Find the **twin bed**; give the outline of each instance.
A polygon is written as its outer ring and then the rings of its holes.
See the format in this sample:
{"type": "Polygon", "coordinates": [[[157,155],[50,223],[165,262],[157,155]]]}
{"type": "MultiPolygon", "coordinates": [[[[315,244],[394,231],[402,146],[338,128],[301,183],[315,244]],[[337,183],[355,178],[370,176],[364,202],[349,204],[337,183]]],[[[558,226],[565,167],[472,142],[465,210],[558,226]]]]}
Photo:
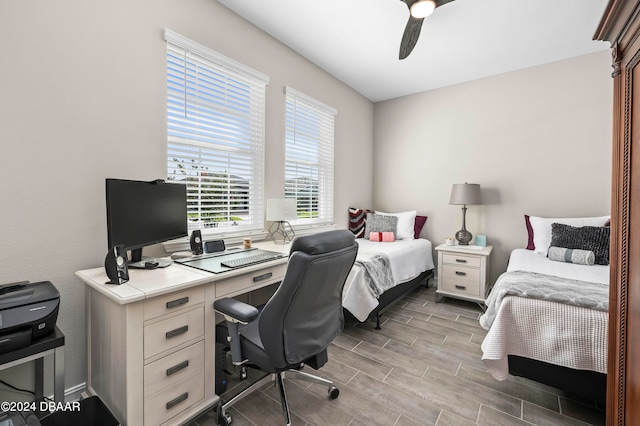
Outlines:
{"type": "Polygon", "coordinates": [[[392,242],[373,242],[368,239],[356,239],[359,245],[358,256],[350,274],[347,279],[343,292],[343,306],[354,317],[359,321],[376,320],[377,324],[376,328],[380,328],[380,315],[386,308],[433,276],[434,263],[432,257],[432,245],[430,241],[425,239],[399,240],[392,242]],[[367,270],[369,264],[381,264],[391,274],[388,285],[377,289],[375,283],[371,282],[371,272],[367,270]],[[384,264],[381,256],[388,258],[389,265],[384,264]]]}
{"type": "Polygon", "coordinates": [[[376,329],[380,329],[380,317],[384,310],[423,283],[428,284],[428,280],[433,276],[434,267],[431,241],[419,237],[421,230],[427,220],[426,216],[417,215],[416,211],[393,213],[374,212],[370,210],[350,208],[349,213],[349,229],[354,233],[359,249],[355,264],[347,279],[343,292],[343,305],[348,315],[360,322],[376,320],[376,329]]]}
{"type": "MultiPolygon", "coordinates": [[[[606,395],[609,265],[570,263],[569,258],[559,261],[551,260],[546,254],[553,245],[550,237],[543,241],[538,240],[538,247],[530,243],[529,249],[516,249],[511,253],[507,271],[498,278],[486,302],[488,308],[479,322],[488,332],[482,344],[483,360],[489,372],[498,380],[505,380],[509,374],[525,377],[595,401],[604,402],[606,395]]],[[[592,218],[594,222],[577,221],[575,229],[584,229],[604,226],[607,218],[592,218]]],[[[545,225],[534,230],[550,234],[545,225]]],[[[566,219],[570,224],[573,219],[566,219]]]]}

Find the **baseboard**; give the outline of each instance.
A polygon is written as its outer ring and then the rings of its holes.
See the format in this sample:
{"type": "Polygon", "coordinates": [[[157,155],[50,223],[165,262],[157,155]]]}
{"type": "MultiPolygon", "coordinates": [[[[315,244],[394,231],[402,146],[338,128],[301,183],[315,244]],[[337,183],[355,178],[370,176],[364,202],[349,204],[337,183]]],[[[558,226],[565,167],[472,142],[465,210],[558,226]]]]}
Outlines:
{"type": "MultiPolygon", "coordinates": [[[[87,391],[86,393],[87,388],[86,387],[86,382],[83,382],[72,387],[65,389],[64,394],[64,402],[77,401],[91,395],[87,391]]],[[[54,395],[49,395],[45,397],[49,399],[49,400],[54,401],[54,395]]]]}

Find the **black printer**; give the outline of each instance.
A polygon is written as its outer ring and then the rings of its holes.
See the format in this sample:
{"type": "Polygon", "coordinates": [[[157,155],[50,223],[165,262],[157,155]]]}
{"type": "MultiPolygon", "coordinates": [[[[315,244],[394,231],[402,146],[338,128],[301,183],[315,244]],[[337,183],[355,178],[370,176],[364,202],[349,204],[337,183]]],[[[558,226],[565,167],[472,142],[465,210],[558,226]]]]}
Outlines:
{"type": "Polygon", "coordinates": [[[5,353],[29,346],[35,340],[45,336],[55,329],[59,307],[60,299],[59,293],[52,283],[48,281],[32,283],[25,281],[0,286],[0,354],[5,353]]]}

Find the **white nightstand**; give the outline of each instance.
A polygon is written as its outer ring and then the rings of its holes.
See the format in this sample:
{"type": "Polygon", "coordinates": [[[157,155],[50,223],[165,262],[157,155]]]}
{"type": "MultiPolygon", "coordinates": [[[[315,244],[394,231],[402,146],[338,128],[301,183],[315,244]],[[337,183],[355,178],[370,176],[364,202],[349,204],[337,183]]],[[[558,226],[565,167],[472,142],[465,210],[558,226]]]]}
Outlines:
{"type": "Polygon", "coordinates": [[[493,246],[480,247],[476,246],[448,246],[443,244],[436,247],[438,254],[438,287],[436,291],[436,302],[440,302],[440,297],[444,296],[476,302],[484,310],[489,274],[489,261],[493,246]]]}

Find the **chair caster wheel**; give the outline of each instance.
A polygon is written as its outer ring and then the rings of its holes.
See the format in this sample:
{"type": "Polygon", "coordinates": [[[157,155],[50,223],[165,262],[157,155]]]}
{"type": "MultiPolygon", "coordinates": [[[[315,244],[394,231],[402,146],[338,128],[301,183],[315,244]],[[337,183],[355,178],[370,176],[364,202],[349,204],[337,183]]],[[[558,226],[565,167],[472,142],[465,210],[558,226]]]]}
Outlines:
{"type": "Polygon", "coordinates": [[[331,386],[328,391],[329,395],[329,399],[336,399],[339,395],[339,389],[334,386],[331,386]]]}
{"type": "Polygon", "coordinates": [[[232,417],[229,415],[225,413],[224,414],[220,414],[218,418],[218,425],[221,426],[227,426],[231,425],[232,421],[232,417]]]}
{"type": "Polygon", "coordinates": [[[247,369],[244,367],[242,367],[240,373],[240,377],[243,381],[244,380],[247,378],[247,369]]]}

